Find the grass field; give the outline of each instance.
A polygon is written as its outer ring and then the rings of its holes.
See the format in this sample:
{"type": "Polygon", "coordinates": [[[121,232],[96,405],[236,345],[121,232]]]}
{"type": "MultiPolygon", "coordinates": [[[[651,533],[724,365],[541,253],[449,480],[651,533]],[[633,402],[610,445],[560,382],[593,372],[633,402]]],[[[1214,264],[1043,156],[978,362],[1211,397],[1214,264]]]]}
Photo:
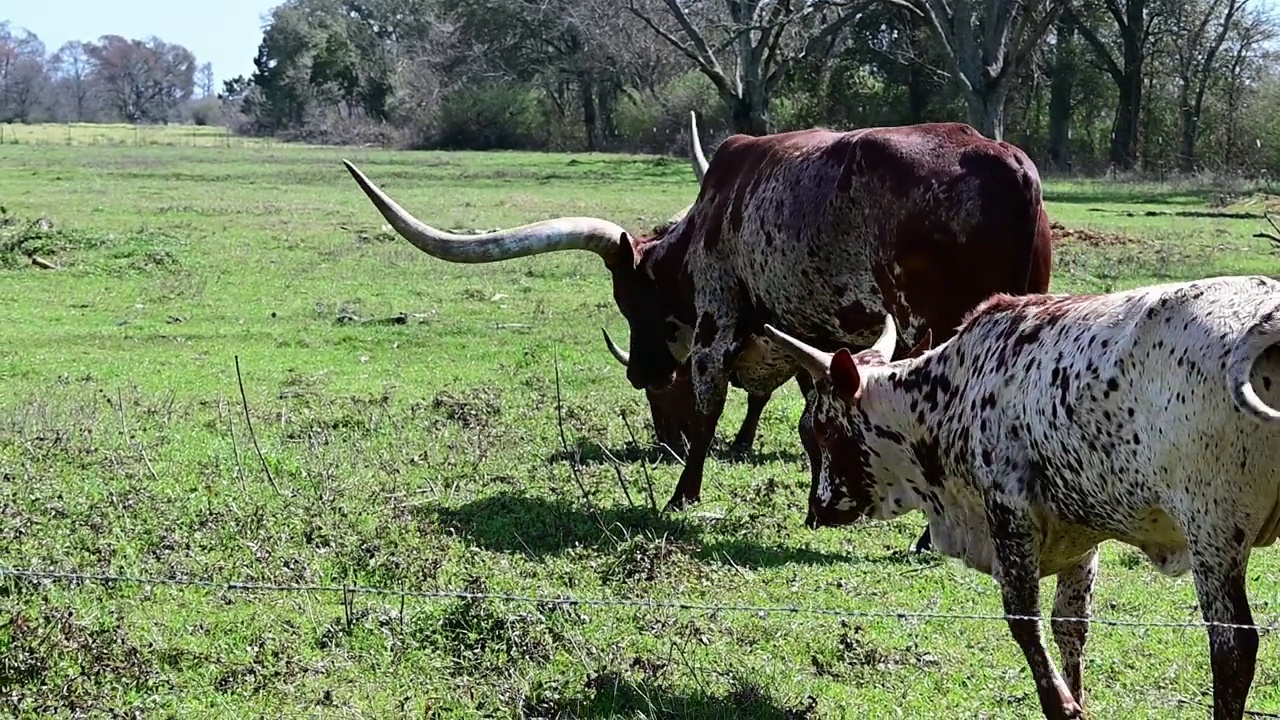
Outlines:
{"type": "MultiPolygon", "coordinates": [[[[559,215],[600,215],[642,231],[692,201],[696,183],[684,161],[630,156],[423,153],[276,147],[73,146],[0,144],[0,311],[0,566],[84,573],[305,586],[355,586],[869,611],[999,614],[994,582],[947,559],[904,552],[923,527],[920,515],[843,530],[807,531],[801,524],[809,477],[794,428],[803,401],[790,384],[767,407],[753,458],[710,461],[701,506],[674,516],[648,508],[646,471],[659,504],[669,495],[680,467],[633,443],[621,413],[647,441],[647,409],[600,342],[599,326],[627,337],[599,260],[581,252],[469,267],[432,260],[391,235],[338,162],[348,156],[420,216],[446,228],[471,231],[559,215]],[[567,445],[581,454],[581,490],[562,447],[555,407],[558,362],[567,445]],[[247,434],[236,372],[237,356],[262,462],[247,434]],[[51,272],[31,266],[27,251],[62,266],[51,272]]],[[[542,604],[313,591],[240,591],[214,587],[59,581],[0,576],[0,705],[8,714],[218,717],[603,717],[1038,718],[1029,671],[1003,622],[542,604]]],[[[1046,190],[1052,217],[1073,231],[1058,247],[1055,291],[1092,291],[1215,274],[1275,273],[1277,264],[1261,220],[1192,217],[1212,204],[1259,210],[1263,198],[1225,198],[1198,186],[1050,182],[1046,190]]],[[[1211,697],[1206,638],[1202,629],[1094,626],[1085,681],[1094,718],[1201,718],[1211,697]]],[[[1099,618],[1179,622],[1199,620],[1191,579],[1165,579],[1129,547],[1107,544],[1095,608],[1099,618]]],[[[1260,624],[1280,617],[1280,552],[1266,548],[1252,559],[1249,591],[1260,624]]],[[[1249,706],[1280,713],[1280,641],[1266,634],[1249,706]]],[[[719,434],[726,441],[742,418],[745,397],[735,390],[719,434]]]]}

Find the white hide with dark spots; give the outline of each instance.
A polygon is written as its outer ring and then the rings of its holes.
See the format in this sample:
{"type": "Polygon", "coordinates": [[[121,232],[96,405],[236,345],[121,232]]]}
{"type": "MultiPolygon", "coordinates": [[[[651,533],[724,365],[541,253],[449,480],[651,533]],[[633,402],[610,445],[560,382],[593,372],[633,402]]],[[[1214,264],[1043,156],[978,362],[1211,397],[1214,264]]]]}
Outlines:
{"type": "MultiPolygon", "coordinates": [[[[1093,296],[997,296],[974,311],[953,338],[920,357],[886,364],[879,356],[852,356],[860,389],[854,399],[841,397],[835,364],[805,412],[800,429],[816,466],[811,511],[820,524],[844,524],[859,516],[890,517],[918,508],[927,516],[935,549],[997,578],[1008,614],[1039,615],[1038,578],[1055,574],[1060,578],[1054,616],[1087,616],[1100,542],[1112,538],[1138,547],[1166,574],[1193,573],[1205,620],[1251,625],[1244,575],[1251,548],[1275,542],[1280,511],[1280,385],[1280,283],[1264,277],[1222,277],[1093,296]]],[[[1034,674],[1042,707],[1048,717],[1075,717],[1082,707],[1081,658],[1087,625],[1054,624],[1067,676],[1065,684],[1046,654],[1037,623],[1009,622],[1034,674]]],[[[1210,632],[1217,718],[1240,718],[1253,674],[1257,632],[1214,627],[1210,632]]]]}

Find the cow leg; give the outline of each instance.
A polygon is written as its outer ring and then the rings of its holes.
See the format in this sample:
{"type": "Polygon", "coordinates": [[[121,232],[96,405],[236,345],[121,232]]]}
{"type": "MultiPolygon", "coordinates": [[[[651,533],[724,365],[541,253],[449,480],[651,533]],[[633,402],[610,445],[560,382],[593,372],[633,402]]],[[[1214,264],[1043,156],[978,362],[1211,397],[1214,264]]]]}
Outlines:
{"type": "Polygon", "coordinates": [[[1083,688],[1083,654],[1089,631],[1089,624],[1085,622],[1056,622],[1061,618],[1090,618],[1092,598],[1098,567],[1098,552],[1096,547],[1074,566],[1061,571],[1058,575],[1053,614],[1055,621],[1052,626],[1054,638],[1061,655],[1064,676],[1068,688],[1078,704],[1083,707],[1085,703],[1083,688]]]}
{"type": "Polygon", "coordinates": [[[995,553],[993,572],[1001,588],[1005,614],[1011,617],[1007,622],[1012,635],[1022,651],[1032,673],[1043,714],[1050,720],[1063,720],[1083,717],[1083,711],[1060,676],[1044,644],[1040,627],[1039,564],[1039,550],[1033,523],[1025,506],[996,497],[987,497],[986,513],[995,553]]]}
{"type": "Polygon", "coordinates": [[[708,348],[695,348],[693,355],[693,379],[696,398],[697,431],[690,440],[684,466],[673,495],[666,505],[666,510],[680,510],[690,504],[699,502],[705,464],[727,396],[728,378],[724,370],[725,350],[714,347],[708,348]]]}
{"type": "Polygon", "coordinates": [[[806,400],[815,387],[814,381],[807,371],[803,371],[795,375],[795,379],[801,391],[802,395],[806,400]]]}
{"type": "Polygon", "coordinates": [[[745,456],[751,451],[758,429],[759,422],[764,408],[771,398],[771,394],[758,395],[749,393],[747,411],[742,424],[730,448],[731,454],[737,456],[745,456]]]}
{"type": "Polygon", "coordinates": [[[916,542],[914,548],[914,552],[919,553],[928,551],[932,549],[930,529],[927,523],[923,532],[916,542]]]}
{"type": "MultiPolygon", "coordinates": [[[[1240,625],[1254,625],[1246,589],[1246,571],[1249,554],[1249,547],[1226,537],[1199,537],[1189,534],[1192,568],[1203,619],[1207,622],[1240,625]]],[[[1211,625],[1208,630],[1214,694],[1214,720],[1238,720],[1243,717],[1247,698],[1255,671],[1259,641],[1257,629],[1211,625]]]]}

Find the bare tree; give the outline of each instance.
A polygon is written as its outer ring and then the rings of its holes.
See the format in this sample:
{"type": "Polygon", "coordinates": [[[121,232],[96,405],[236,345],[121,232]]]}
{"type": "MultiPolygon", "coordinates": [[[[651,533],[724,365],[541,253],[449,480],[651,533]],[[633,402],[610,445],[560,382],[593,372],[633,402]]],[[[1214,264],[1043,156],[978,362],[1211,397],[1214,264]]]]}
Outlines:
{"type": "Polygon", "coordinates": [[[925,16],[931,29],[941,44],[950,69],[964,94],[970,123],[988,137],[1002,140],[1005,126],[1005,105],[1009,89],[1013,86],[1018,68],[1043,38],[1063,9],[1065,0],[914,0],[916,6],[925,16]]]}
{"type": "Polygon", "coordinates": [[[215,94],[215,78],[211,62],[205,62],[197,68],[194,78],[195,86],[198,92],[198,97],[204,98],[211,97],[215,94]]]}
{"type": "Polygon", "coordinates": [[[820,54],[830,52],[837,37],[866,7],[879,2],[911,8],[906,0],[720,0],[721,12],[716,12],[711,1],[660,0],[679,30],[670,30],[657,21],[644,0],[628,0],[628,10],[668,43],[689,58],[712,83],[730,111],[734,131],[761,136],[770,131],[769,110],[770,99],[793,67],[820,54]],[[705,17],[699,23],[698,11],[705,17]]]}
{"type": "Polygon", "coordinates": [[[1223,147],[1222,165],[1229,168],[1233,167],[1242,155],[1241,148],[1243,136],[1241,125],[1241,117],[1246,94],[1266,65],[1265,47],[1274,42],[1280,35],[1275,16],[1261,9],[1251,8],[1237,16],[1227,40],[1225,50],[1228,55],[1224,70],[1224,112],[1226,123],[1225,140],[1223,147]]]}
{"type": "Polygon", "coordinates": [[[36,35],[24,29],[12,29],[8,21],[0,22],[0,121],[26,122],[30,120],[40,101],[47,78],[44,45],[36,35]]]}
{"type": "Polygon", "coordinates": [[[124,120],[130,122],[167,121],[169,114],[193,94],[196,65],[195,57],[185,47],[154,38],[144,41],[130,40],[114,35],[100,37],[98,44],[89,46],[88,53],[93,62],[95,79],[101,84],[110,102],[124,120]]]}
{"type": "Polygon", "coordinates": [[[1161,16],[1160,10],[1152,7],[1152,0],[1102,0],[1103,7],[1112,20],[1119,36],[1119,56],[1114,55],[1112,44],[1103,39],[1098,24],[1090,23],[1082,9],[1072,9],[1078,20],[1077,30],[1090,46],[1098,59],[1117,86],[1117,105],[1112,132],[1109,159],[1119,169],[1131,169],[1137,165],[1143,92],[1146,79],[1146,64],[1153,52],[1157,21],[1161,16]]]}
{"type": "Polygon", "coordinates": [[[1247,0],[1182,0],[1170,4],[1171,27],[1178,40],[1170,45],[1176,79],[1179,116],[1179,133],[1178,168],[1184,172],[1193,171],[1195,164],[1195,150],[1205,96],[1216,69],[1218,56],[1239,13],[1245,8],[1247,0]]]}
{"type": "Polygon", "coordinates": [[[92,68],[86,45],[79,41],[70,41],[61,46],[51,59],[51,68],[55,84],[53,102],[55,110],[59,117],[74,122],[84,122],[93,115],[93,85],[89,76],[92,68]]]}

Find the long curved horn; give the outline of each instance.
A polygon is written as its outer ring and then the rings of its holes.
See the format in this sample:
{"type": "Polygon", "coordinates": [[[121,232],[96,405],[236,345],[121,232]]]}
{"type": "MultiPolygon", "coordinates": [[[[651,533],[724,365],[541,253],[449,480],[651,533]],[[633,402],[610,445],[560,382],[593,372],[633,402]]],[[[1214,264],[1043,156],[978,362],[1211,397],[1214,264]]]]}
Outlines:
{"type": "Polygon", "coordinates": [[[700,143],[696,118],[696,111],[690,111],[691,124],[690,131],[691,143],[692,165],[699,184],[701,184],[707,171],[709,165],[700,143]]]}
{"type": "Polygon", "coordinates": [[[764,324],[764,331],[773,340],[778,343],[802,365],[811,375],[816,380],[820,380],[828,376],[833,354],[824,352],[786,334],[769,324],[764,324]]]}
{"type": "Polygon", "coordinates": [[[893,353],[896,347],[897,336],[896,329],[896,324],[891,315],[886,314],[885,319],[885,326],[880,336],[870,349],[878,351],[886,360],[892,360],[893,353]]]}
{"type": "Polygon", "coordinates": [[[630,359],[629,353],[621,349],[611,338],[605,329],[601,328],[604,338],[610,352],[617,361],[625,367],[628,367],[630,359]]]}
{"type": "Polygon", "coordinates": [[[478,235],[459,235],[445,232],[424,224],[406,211],[374,184],[350,162],[344,159],[343,164],[386,220],[402,237],[427,254],[446,261],[464,263],[485,263],[555,251],[575,249],[588,250],[600,255],[607,263],[622,256],[627,235],[621,226],[603,219],[582,217],[564,217],[478,235]]]}

